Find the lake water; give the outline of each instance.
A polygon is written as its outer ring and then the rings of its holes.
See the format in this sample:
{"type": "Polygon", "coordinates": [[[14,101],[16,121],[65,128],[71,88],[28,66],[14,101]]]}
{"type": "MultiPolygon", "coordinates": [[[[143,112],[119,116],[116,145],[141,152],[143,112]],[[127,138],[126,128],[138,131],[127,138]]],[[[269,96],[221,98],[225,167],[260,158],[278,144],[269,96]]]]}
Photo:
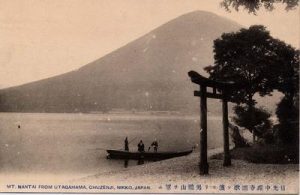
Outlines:
{"type": "MultiPolygon", "coordinates": [[[[127,136],[130,142],[129,146],[131,150],[137,150],[137,145],[140,139],[142,139],[147,149],[154,138],[158,139],[160,151],[177,150],[182,150],[190,148],[199,142],[199,116],[183,116],[178,114],[174,115],[136,114],[67,114],[21,113],[0,113],[0,173],[32,173],[73,174],[89,175],[119,169],[124,169],[124,161],[120,160],[112,160],[106,159],[106,151],[102,149],[119,149],[123,148],[124,138],[127,136]]],[[[208,140],[209,148],[222,147],[222,122],[220,117],[208,117],[208,140]]],[[[129,166],[136,166],[137,161],[129,161],[129,166]]]]}

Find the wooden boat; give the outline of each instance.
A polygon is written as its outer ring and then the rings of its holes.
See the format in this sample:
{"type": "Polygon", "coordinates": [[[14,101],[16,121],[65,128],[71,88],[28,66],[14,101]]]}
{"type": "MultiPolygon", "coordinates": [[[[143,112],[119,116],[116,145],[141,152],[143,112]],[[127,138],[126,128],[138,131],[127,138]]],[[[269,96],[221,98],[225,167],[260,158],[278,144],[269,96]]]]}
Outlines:
{"type": "Polygon", "coordinates": [[[119,150],[107,150],[108,155],[107,158],[114,159],[132,159],[137,160],[141,159],[150,160],[161,160],[176,157],[182,156],[190,154],[193,150],[191,149],[189,150],[184,151],[166,152],[140,152],[136,151],[136,152],[131,151],[119,150]]]}

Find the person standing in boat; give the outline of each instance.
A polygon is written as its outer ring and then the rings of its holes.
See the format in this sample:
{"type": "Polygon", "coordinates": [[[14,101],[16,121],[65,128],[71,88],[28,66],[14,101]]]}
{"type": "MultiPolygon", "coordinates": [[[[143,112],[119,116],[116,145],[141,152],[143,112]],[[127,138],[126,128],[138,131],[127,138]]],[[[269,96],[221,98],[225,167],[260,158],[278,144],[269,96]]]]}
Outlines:
{"type": "Polygon", "coordinates": [[[138,151],[140,152],[144,152],[144,144],[142,140],[141,139],[138,145],[138,151]]]}
{"type": "Polygon", "coordinates": [[[125,146],[125,151],[129,151],[129,144],[127,136],[124,142],[125,146]]]}
{"type": "Polygon", "coordinates": [[[155,137],[155,139],[152,143],[148,150],[150,150],[150,147],[153,147],[154,148],[154,152],[157,152],[158,148],[158,143],[156,139],[155,137]]]}

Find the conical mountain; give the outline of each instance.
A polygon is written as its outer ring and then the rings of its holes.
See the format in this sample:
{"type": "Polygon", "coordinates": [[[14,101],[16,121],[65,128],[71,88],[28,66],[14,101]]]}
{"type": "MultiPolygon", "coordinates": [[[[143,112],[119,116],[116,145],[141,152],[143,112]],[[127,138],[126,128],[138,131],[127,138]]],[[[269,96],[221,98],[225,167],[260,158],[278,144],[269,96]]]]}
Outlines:
{"type": "Polygon", "coordinates": [[[202,11],[196,11],[180,16],[161,26],[132,42],[95,61],[88,64],[77,70],[61,75],[16,87],[5,89],[0,91],[0,111],[33,112],[78,112],[107,111],[113,109],[138,110],[183,111],[192,111],[198,109],[196,102],[198,101],[193,95],[194,85],[188,80],[187,71],[194,70],[204,73],[203,67],[213,63],[213,40],[221,36],[222,33],[236,31],[241,27],[239,24],[211,13],[202,11]]]}

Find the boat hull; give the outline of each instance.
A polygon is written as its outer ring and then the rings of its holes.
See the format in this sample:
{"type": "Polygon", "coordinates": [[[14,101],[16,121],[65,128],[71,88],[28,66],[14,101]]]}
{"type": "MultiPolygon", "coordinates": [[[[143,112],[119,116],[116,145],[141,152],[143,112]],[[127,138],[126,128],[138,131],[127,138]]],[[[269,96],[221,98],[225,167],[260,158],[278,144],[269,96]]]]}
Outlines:
{"type": "Polygon", "coordinates": [[[182,151],[178,152],[135,152],[120,150],[107,150],[108,156],[108,158],[113,159],[132,159],[137,160],[141,159],[150,160],[160,160],[172,158],[176,157],[183,156],[190,154],[193,150],[182,151]]]}

